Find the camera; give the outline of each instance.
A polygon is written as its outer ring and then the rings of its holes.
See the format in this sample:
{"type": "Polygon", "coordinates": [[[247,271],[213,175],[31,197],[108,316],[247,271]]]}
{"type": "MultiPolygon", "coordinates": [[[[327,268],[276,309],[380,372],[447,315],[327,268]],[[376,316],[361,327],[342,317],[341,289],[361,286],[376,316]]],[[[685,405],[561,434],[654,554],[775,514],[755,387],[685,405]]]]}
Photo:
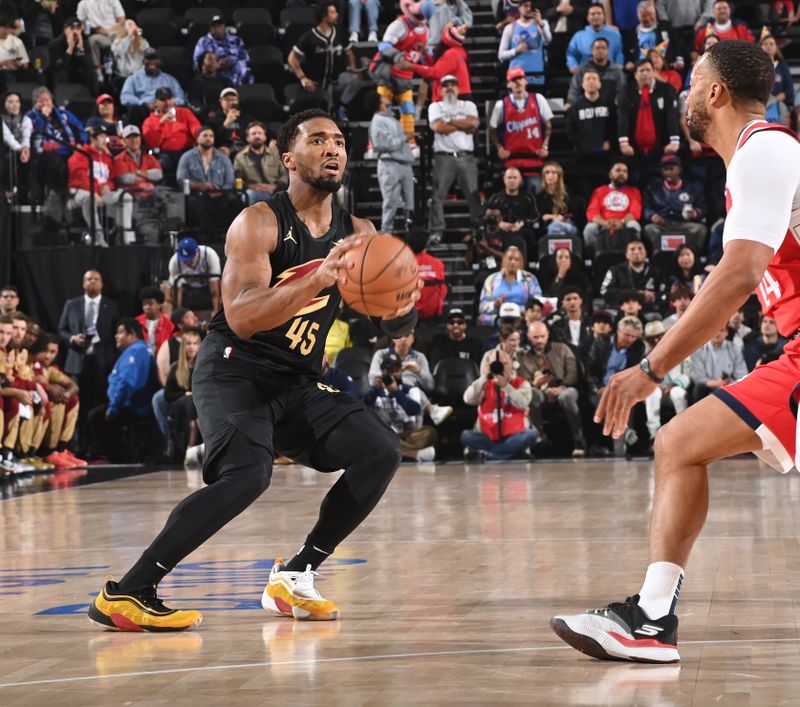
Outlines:
{"type": "Polygon", "coordinates": [[[382,376],[382,381],[387,387],[393,384],[395,381],[394,377],[389,373],[384,373],[382,376]]]}
{"type": "Polygon", "coordinates": [[[502,361],[500,360],[499,351],[496,354],[496,355],[494,360],[490,362],[489,367],[489,373],[487,377],[490,380],[494,378],[494,376],[502,376],[505,372],[505,367],[502,361]]]}

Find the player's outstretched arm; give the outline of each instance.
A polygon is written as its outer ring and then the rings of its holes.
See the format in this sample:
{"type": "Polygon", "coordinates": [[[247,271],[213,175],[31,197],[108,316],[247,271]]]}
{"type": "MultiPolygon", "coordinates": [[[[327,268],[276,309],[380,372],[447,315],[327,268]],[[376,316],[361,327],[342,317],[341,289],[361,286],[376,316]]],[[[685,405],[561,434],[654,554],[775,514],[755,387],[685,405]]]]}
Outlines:
{"type": "Polygon", "coordinates": [[[222,298],[228,324],[237,336],[247,340],[257,332],[272,329],[287,321],[313,297],[336,282],[344,268],[349,266],[344,257],[347,251],[360,244],[359,238],[351,237],[332,250],[320,267],[304,277],[278,288],[270,287],[272,272],[269,255],[277,248],[278,228],[274,212],[262,203],[244,209],[231,224],[226,237],[226,262],[222,275],[222,298]]]}
{"type": "MultiPolygon", "coordinates": [[[[704,283],[684,315],[680,318],[648,356],[651,369],[661,378],[703,345],[728,322],[733,313],[741,306],[758,286],[774,253],[770,246],[755,241],[743,240],[732,240],[726,246],[723,257],[704,283]]],[[[595,422],[603,424],[603,433],[618,439],[625,430],[632,407],[652,393],[657,386],[640,368],[633,367],[612,376],[595,413],[595,422]]]]}

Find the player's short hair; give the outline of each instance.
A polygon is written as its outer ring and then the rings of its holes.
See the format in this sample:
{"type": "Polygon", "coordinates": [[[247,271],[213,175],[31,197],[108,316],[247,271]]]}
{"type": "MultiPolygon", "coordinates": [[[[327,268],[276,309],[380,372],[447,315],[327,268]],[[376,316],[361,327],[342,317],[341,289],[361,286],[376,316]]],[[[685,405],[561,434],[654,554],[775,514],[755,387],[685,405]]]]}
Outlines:
{"type": "Polygon", "coordinates": [[[33,320],[27,316],[27,315],[20,311],[15,311],[9,315],[12,321],[16,320],[18,321],[22,320],[28,323],[32,322],[33,320]]]}
{"type": "Polygon", "coordinates": [[[40,333],[39,335],[30,347],[30,355],[33,356],[47,351],[50,344],[55,342],[52,336],[45,333],[40,333]]]}
{"type": "Polygon", "coordinates": [[[14,285],[2,285],[4,286],[0,287],[0,292],[12,291],[16,294],[18,295],[19,293],[18,288],[14,285]]]}
{"type": "Polygon", "coordinates": [[[592,41],[592,48],[595,44],[600,43],[602,43],[606,45],[606,47],[609,47],[609,42],[607,38],[605,37],[598,37],[592,41]]]}
{"type": "Polygon", "coordinates": [[[0,324],[12,324],[12,320],[11,316],[7,314],[8,315],[0,315],[0,324]]]}
{"type": "Polygon", "coordinates": [[[644,65],[648,65],[652,68],[654,68],[652,60],[646,57],[641,59],[636,63],[636,69],[637,69],[644,65]]]}
{"type": "Polygon", "coordinates": [[[281,155],[290,151],[297,134],[300,125],[313,119],[322,118],[336,122],[328,112],[319,108],[312,108],[293,115],[284,122],[278,137],[278,148],[281,155]]]}
{"type": "Polygon", "coordinates": [[[742,40],[727,40],[714,45],[705,52],[706,62],[717,75],[731,95],[733,102],[756,102],[766,105],[773,89],[775,77],[772,61],[759,45],[742,40]]]}
{"type": "Polygon", "coordinates": [[[140,301],[151,299],[155,300],[159,304],[163,304],[165,300],[165,296],[163,292],[159,287],[150,285],[145,287],[140,291],[139,296],[140,301]]]}
{"type": "Polygon", "coordinates": [[[618,299],[620,305],[630,302],[635,301],[641,305],[642,305],[642,298],[636,290],[632,289],[627,289],[620,292],[618,299]]]}
{"type": "Polygon", "coordinates": [[[245,130],[246,136],[253,127],[261,127],[263,131],[267,134],[268,132],[266,125],[263,122],[255,120],[257,121],[252,121],[248,123],[245,130]]]}
{"type": "Polygon", "coordinates": [[[139,322],[133,318],[121,318],[117,324],[117,329],[122,328],[128,334],[133,334],[138,339],[143,339],[143,331],[139,322]]]}

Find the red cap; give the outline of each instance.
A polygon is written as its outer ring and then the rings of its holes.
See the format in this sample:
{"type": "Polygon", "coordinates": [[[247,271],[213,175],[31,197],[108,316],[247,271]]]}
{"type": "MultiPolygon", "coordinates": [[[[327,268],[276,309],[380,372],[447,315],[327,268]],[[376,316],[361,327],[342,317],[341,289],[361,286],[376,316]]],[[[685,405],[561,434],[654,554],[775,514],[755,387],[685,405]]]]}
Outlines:
{"type": "Polygon", "coordinates": [[[525,78],[526,76],[525,70],[520,66],[516,66],[508,69],[506,76],[507,81],[513,80],[517,78],[525,78]]]}
{"type": "Polygon", "coordinates": [[[106,101],[114,102],[114,97],[109,94],[105,93],[100,95],[99,95],[96,100],[96,105],[98,105],[106,101]]]}

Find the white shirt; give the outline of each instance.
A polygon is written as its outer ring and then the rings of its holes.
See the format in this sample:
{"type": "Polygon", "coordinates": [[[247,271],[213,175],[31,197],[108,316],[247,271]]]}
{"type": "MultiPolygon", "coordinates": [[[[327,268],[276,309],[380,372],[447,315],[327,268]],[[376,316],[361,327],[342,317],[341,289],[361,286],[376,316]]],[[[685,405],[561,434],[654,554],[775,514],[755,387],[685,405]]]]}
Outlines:
{"type": "MultiPolygon", "coordinates": [[[[543,122],[549,121],[553,119],[553,113],[547,100],[543,95],[536,93],[535,95],[540,114],[543,122]]],[[[496,102],[491,114],[489,122],[490,127],[496,130],[500,123],[503,113],[503,98],[496,102]]],[[[516,104],[519,109],[522,109],[524,102],[520,103],[510,96],[511,100],[516,104]]]]}
{"type": "Polygon", "coordinates": [[[18,58],[23,59],[22,64],[29,64],[29,57],[22,41],[16,35],[9,34],[6,38],[0,41],[0,61],[5,61],[11,59],[18,58]]]}
{"type": "Polygon", "coordinates": [[[120,0],[81,0],[78,5],[77,10],[77,16],[84,24],[88,23],[92,29],[100,27],[107,28],[115,25],[120,17],[125,18],[125,12],[121,4],[120,0]]]}
{"type": "MultiPolygon", "coordinates": [[[[471,101],[458,100],[452,108],[443,101],[431,103],[428,109],[428,122],[432,125],[435,120],[442,119],[448,122],[454,119],[463,119],[467,117],[479,117],[476,105],[471,101]]],[[[458,130],[445,135],[438,133],[434,133],[434,152],[474,152],[473,134],[458,130]]]]}
{"type": "Polygon", "coordinates": [[[571,343],[575,346],[578,346],[580,342],[580,335],[582,328],[582,322],[579,318],[579,320],[568,320],[568,324],[569,326],[571,343]]]}
{"type": "Polygon", "coordinates": [[[191,276],[196,275],[206,275],[214,277],[219,277],[221,273],[220,259],[217,253],[210,247],[199,245],[199,258],[197,264],[193,267],[188,264],[178,261],[177,254],[173,254],[168,264],[169,274],[168,283],[173,287],[180,276],[184,278],[181,282],[191,286],[203,286],[207,284],[207,279],[192,281],[191,276]]]}

